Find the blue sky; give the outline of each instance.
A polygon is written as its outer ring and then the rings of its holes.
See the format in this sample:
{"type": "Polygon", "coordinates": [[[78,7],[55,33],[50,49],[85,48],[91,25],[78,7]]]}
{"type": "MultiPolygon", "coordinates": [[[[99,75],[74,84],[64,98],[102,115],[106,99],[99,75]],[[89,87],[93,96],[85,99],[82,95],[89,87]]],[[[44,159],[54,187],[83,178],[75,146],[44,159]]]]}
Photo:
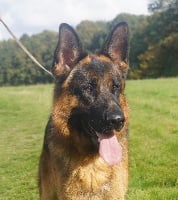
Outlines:
{"type": "MultiPolygon", "coordinates": [[[[147,9],[147,5],[150,0],[135,0],[137,1],[127,0],[0,0],[0,16],[9,26],[13,31],[17,37],[20,37],[24,32],[30,35],[41,32],[46,29],[51,30],[58,31],[58,27],[60,23],[65,22],[75,26],[83,20],[103,20],[108,21],[113,19],[116,15],[120,13],[143,14],[148,14],[147,9]]],[[[10,37],[2,25],[0,23],[0,40],[9,38],[10,37]]]]}

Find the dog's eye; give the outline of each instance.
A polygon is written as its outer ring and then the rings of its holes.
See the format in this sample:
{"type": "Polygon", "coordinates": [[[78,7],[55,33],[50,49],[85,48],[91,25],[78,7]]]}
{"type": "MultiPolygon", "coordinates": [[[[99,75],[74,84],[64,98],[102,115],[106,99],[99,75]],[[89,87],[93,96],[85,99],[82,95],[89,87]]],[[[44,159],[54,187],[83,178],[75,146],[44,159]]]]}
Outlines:
{"type": "Polygon", "coordinates": [[[88,83],[88,84],[84,86],[84,91],[88,93],[91,93],[92,92],[94,88],[92,84],[90,83],[88,83]]]}
{"type": "Polygon", "coordinates": [[[114,90],[118,90],[120,88],[119,84],[114,84],[113,87],[114,90]]]}
{"type": "Polygon", "coordinates": [[[112,92],[113,94],[117,94],[120,90],[120,85],[118,84],[113,84],[112,88],[112,92]]]}

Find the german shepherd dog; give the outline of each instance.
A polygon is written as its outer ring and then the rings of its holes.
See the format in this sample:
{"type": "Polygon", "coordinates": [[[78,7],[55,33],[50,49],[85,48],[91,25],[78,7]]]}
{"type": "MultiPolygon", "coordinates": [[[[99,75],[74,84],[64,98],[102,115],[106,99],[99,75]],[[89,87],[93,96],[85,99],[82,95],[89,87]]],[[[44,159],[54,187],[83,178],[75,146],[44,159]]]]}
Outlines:
{"type": "Polygon", "coordinates": [[[96,54],[87,54],[83,48],[78,36],[74,29],[67,24],[63,23],[59,29],[59,40],[55,51],[52,72],[55,78],[55,85],[52,111],[48,122],[46,128],[43,147],[40,159],[39,170],[39,187],[41,200],[124,200],[127,189],[128,181],[128,106],[124,92],[125,84],[125,79],[128,68],[128,44],[129,32],[127,23],[121,22],[115,26],[108,36],[101,50],[96,54]]]}

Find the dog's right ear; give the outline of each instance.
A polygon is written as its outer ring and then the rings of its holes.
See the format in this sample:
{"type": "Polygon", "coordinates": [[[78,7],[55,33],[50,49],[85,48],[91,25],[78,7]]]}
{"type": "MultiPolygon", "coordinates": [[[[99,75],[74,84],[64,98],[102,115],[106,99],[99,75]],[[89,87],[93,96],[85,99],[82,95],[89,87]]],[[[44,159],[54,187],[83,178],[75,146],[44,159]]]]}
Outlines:
{"type": "Polygon", "coordinates": [[[77,34],[73,28],[67,24],[64,23],[60,25],[59,32],[59,38],[56,49],[54,55],[54,59],[53,63],[52,72],[55,77],[59,76],[63,74],[63,75],[67,73],[67,74],[71,71],[78,61],[86,56],[87,56],[87,54],[83,49],[82,45],[77,34]]]}

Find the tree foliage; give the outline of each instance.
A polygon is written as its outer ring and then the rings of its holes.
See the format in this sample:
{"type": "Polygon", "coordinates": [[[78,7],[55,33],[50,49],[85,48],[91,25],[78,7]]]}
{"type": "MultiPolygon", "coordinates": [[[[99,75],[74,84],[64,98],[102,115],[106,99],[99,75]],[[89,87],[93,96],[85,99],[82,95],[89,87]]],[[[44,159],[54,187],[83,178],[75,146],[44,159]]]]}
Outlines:
{"type": "Polygon", "coordinates": [[[167,1],[167,9],[161,12],[156,12],[152,15],[147,18],[147,24],[144,29],[140,32],[136,34],[135,39],[139,36],[139,37],[144,38],[142,45],[145,49],[137,55],[138,63],[139,63],[138,67],[134,73],[137,74],[137,78],[150,78],[159,77],[178,76],[178,60],[176,55],[178,55],[178,49],[176,45],[178,44],[178,9],[173,6],[169,5],[167,1]]]}
{"type": "MultiPolygon", "coordinates": [[[[17,45],[13,40],[9,39],[8,41],[4,41],[0,42],[0,85],[17,85],[24,84],[29,85],[27,84],[46,83],[52,81],[50,77],[42,70],[36,67],[36,66],[30,59],[17,45]]],[[[44,31],[43,33],[29,37],[26,33],[20,39],[21,41],[37,59],[42,64],[48,69],[50,69],[53,57],[54,48],[57,42],[57,34],[49,31],[44,31]]]]}
{"type": "Polygon", "coordinates": [[[105,22],[100,21],[96,22],[88,21],[90,20],[84,20],[86,21],[82,21],[76,28],[76,30],[80,38],[81,39],[84,46],[88,51],[94,51],[100,48],[101,44],[102,44],[104,39],[106,35],[107,29],[108,31],[107,23],[105,22]]]}
{"type": "Polygon", "coordinates": [[[148,9],[151,13],[160,12],[167,10],[178,9],[178,0],[155,0],[151,1],[148,5],[148,9]]]}
{"type": "MultiPolygon", "coordinates": [[[[129,78],[133,79],[178,76],[178,18],[178,0],[155,0],[148,5],[148,9],[153,13],[147,16],[141,15],[140,16],[127,14],[125,13],[117,15],[113,20],[108,22],[100,21],[95,22],[86,20],[77,25],[76,30],[85,48],[90,52],[94,52],[101,48],[101,46],[106,38],[106,36],[113,26],[122,21],[126,21],[129,25],[130,29],[130,65],[129,78]]],[[[51,77],[42,70],[38,68],[34,64],[16,44],[13,40],[9,39],[9,40],[0,42],[0,85],[11,85],[28,84],[47,83],[52,81],[51,77]]],[[[49,70],[50,70],[53,58],[53,54],[57,41],[58,34],[50,31],[44,31],[42,33],[30,36],[24,34],[20,39],[22,42],[39,61],[49,70]]]]}

